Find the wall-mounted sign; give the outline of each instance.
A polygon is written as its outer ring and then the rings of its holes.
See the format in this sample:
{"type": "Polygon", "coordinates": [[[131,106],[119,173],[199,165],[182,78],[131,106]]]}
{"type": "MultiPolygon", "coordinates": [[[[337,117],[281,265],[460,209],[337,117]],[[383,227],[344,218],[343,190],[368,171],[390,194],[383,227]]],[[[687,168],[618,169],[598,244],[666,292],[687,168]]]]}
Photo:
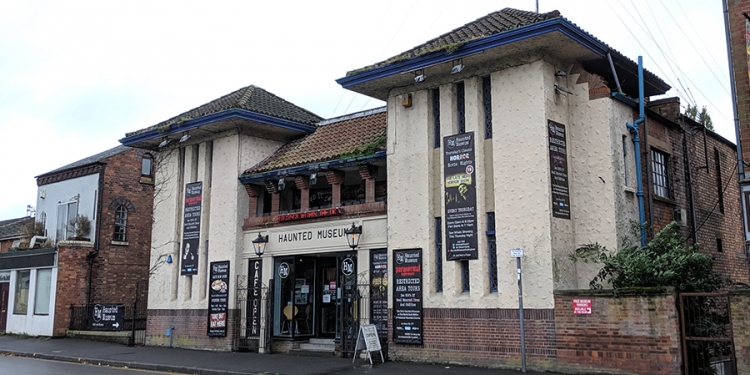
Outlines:
{"type": "Polygon", "coordinates": [[[208,308],[208,327],[207,334],[211,337],[223,337],[227,336],[229,283],[230,261],[210,262],[210,270],[208,308]]]}
{"type": "Polygon", "coordinates": [[[553,217],[566,219],[570,219],[570,205],[568,175],[567,156],[567,150],[565,125],[560,124],[553,121],[548,121],[548,130],[550,169],[552,201],[552,209],[553,217]]]}
{"type": "Polygon", "coordinates": [[[316,210],[304,212],[291,213],[279,215],[276,219],[280,222],[314,218],[334,216],[343,215],[344,213],[343,208],[337,207],[338,208],[333,208],[316,210]]]}
{"type": "Polygon", "coordinates": [[[573,310],[574,314],[592,314],[592,299],[573,299],[573,310]]]}
{"type": "Polygon", "coordinates": [[[347,276],[351,275],[354,271],[354,263],[352,259],[350,258],[345,258],[342,260],[341,269],[342,273],[347,276]]]}
{"type": "Polygon", "coordinates": [[[476,199],[476,186],[474,132],[469,132],[456,135],[444,137],[444,178],[446,242],[446,260],[457,260],[478,259],[476,199]]]}
{"type": "Polygon", "coordinates": [[[10,281],[10,271],[1,271],[0,274],[0,282],[10,281]]]}
{"type": "Polygon", "coordinates": [[[370,273],[370,278],[371,289],[370,296],[371,322],[375,325],[380,336],[387,338],[388,304],[388,260],[386,250],[371,250],[370,273]]]}
{"type": "Polygon", "coordinates": [[[123,329],[124,317],[124,305],[120,304],[96,304],[91,307],[90,316],[89,329],[93,330],[114,331],[118,331],[123,329]]]}
{"type": "Polygon", "coordinates": [[[183,232],[182,250],[180,255],[181,261],[181,275],[194,275],[198,273],[199,252],[198,254],[200,235],[201,207],[202,193],[202,182],[194,182],[186,185],[184,205],[183,232]]]}
{"type": "Polygon", "coordinates": [[[288,263],[284,262],[283,262],[279,264],[278,273],[280,277],[280,278],[284,279],[288,277],[290,273],[290,268],[288,263]]]}
{"type": "Polygon", "coordinates": [[[247,337],[259,337],[260,333],[261,319],[262,289],[262,259],[252,259],[249,263],[249,282],[247,306],[247,337]]]}
{"type": "Polygon", "coordinates": [[[395,343],[410,344],[422,344],[422,268],[422,254],[421,249],[407,249],[405,250],[394,250],[394,274],[393,281],[394,285],[393,316],[393,339],[395,343]]]}

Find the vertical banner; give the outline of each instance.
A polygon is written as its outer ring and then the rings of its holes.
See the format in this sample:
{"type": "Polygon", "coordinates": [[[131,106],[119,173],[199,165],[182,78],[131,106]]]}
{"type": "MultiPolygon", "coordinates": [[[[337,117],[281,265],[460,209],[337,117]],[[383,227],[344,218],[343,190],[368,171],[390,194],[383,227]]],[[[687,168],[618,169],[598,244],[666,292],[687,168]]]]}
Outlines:
{"type": "Polygon", "coordinates": [[[371,322],[375,325],[380,337],[387,337],[388,305],[388,281],[387,254],[386,250],[371,250],[370,270],[371,280],[371,322]]]}
{"type": "Polygon", "coordinates": [[[745,32],[746,42],[746,51],[748,56],[748,60],[747,67],[749,80],[750,78],[750,21],[746,20],[745,18],[746,28],[745,32]]]}
{"type": "Polygon", "coordinates": [[[406,249],[404,250],[394,250],[394,275],[393,279],[394,285],[393,318],[393,339],[395,343],[410,344],[422,344],[423,340],[422,331],[422,318],[423,314],[422,291],[422,249],[406,249]]]}
{"type": "Polygon", "coordinates": [[[552,211],[553,217],[565,219],[570,219],[570,206],[567,159],[567,153],[565,125],[560,124],[549,120],[548,125],[549,152],[552,202],[552,211]]]}
{"type": "Polygon", "coordinates": [[[210,267],[208,310],[208,325],[207,334],[211,337],[226,337],[227,333],[228,294],[229,288],[229,261],[222,261],[218,262],[211,262],[210,267]]]}
{"type": "Polygon", "coordinates": [[[478,259],[477,238],[476,189],[474,132],[469,132],[456,135],[444,137],[444,178],[446,241],[446,260],[459,260],[478,259]]]}
{"type": "Polygon", "coordinates": [[[194,182],[186,185],[184,207],[183,230],[183,236],[181,256],[181,275],[194,275],[198,273],[198,251],[200,235],[201,210],[202,190],[202,182],[194,182]]]}
{"type": "Polygon", "coordinates": [[[251,259],[249,262],[249,283],[247,304],[247,337],[260,337],[261,315],[262,291],[262,259],[251,259]]]}

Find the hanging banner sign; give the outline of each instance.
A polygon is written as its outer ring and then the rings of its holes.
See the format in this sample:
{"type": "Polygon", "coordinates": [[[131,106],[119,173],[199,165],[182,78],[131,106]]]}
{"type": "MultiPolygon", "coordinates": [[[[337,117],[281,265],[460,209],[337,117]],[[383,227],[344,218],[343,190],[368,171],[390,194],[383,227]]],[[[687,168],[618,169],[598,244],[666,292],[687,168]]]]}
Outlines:
{"type": "Polygon", "coordinates": [[[423,306],[422,297],[422,249],[407,249],[405,250],[394,250],[394,275],[393,279],[394,285],[393,318],[393,339],[395,343],[410,344],[423,344],[422,327],[423,306]]]}
{"type": "Polygon", "coordinates": [[[229,288],[229,261],[222,261],[218,262],[211,262],[210,269],[208,308],[208,325],[207,334],[211,337],[226,337],[227,333],[228,294],[229,288]]]}
{"type": "Polygon", "coordinates": [[[461,260],[478,259],[476,199],[476,182],[474,136],[473,132],[444,137],[444,180],[446,240],[446,260],[461,260]]]}
{"type": "Polygon", "coordinates": [[[181,275],[196,275],[198,272],[198,252],[200,236],[201,209],[202,191],[202,182],[194,182],[186,185],[184,205],[183,232],[182,250],[180,255],[181,261],[181,275]]]}
{"type": "MultiPolygon", "coordinates": [[[[746,51],[749,58],[750,56],[750,21],[746,20],[745,18],[746,28],[745,32],[746,34],[746,51]]],[[[750,59],[748,59],[747,67],[748,71],[748,76],[750,79],[750,59]]]]}
{"type": "Polygon", "coordinates": [[[570,206],[567,159],[567,149],[565,129],[565,125],[550,121],[548,123],[549,145],[550,170],[552,201],[552,211],[553,217],[565,219],[570,219],[570,206]]]}
{"type": "Polygon", "coordinates": [[[251,259],[249,263],[249,279],[247,315],[247,337],[260,337],[261,315],[262,289],[262,259],[251,259]]]}
{"type": "Polygon", "coordinates": [[[388,267],[387,254],[386,250],[371,250],[370,270],[371,280],[371,301],[370,305],[371,311],[371,321],[376,327],[378,332],[381,337],[387,338],[388,304],[388,267]]]}

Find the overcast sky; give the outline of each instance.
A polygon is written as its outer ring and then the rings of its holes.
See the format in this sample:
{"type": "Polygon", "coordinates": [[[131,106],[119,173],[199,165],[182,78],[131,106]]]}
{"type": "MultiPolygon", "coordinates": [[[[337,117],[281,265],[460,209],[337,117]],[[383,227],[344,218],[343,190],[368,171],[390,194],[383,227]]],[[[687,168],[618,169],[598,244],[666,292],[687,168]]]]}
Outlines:
{"type": "MultiPolygon", "coordinates": [[[[0,220],[24,216],[28,205],[36,205],[35,176],[118,145],[124,133],[150,126],[252,83],[326,118],[384,104],[344,90],[334,82],[348,71],[378,62],[506,6],[534,11],[536,1],[388,0],[375,2],[351,1],[144,1],[0,1],[0,177],[0,220]]],[[[539,0],[540,13],[558,9],[562,15],[634,61],[643,54],[644,66],[674,87],[667,95],[681,97],[683,106],[689,102],[707,106],[719,134],[735,141],[728,72],[722,1],[632,0],[539,0]]]]}

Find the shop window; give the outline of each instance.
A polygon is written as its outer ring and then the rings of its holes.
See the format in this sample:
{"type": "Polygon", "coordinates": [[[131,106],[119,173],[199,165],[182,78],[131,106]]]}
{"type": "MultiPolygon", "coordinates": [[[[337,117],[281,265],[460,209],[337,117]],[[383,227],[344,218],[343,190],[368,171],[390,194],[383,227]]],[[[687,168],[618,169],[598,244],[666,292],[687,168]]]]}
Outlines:
{"type": "Polygon", "coordinates": [[[491,80],[489,76],[482,78],[482,91],[484,115],[484,121],[485,139],[492,139],[492,114],[491,91],[491,80]]]}
{"type": "Polygon", "coordinates": [[[495,227],[495,213],[490,211],[487,215],[487,232],[486,232],[488,241],[489,269],[489,278],[490,292],[494,293],[498,292],[498,281],[497,258],[496,236],[495,227]]]}
{"type": "Polygon", "coordinates": [[[145,154],[142,158],[141,172],[141,176],[143,177],[152,178],[153,174],[153,156],[150,154],[145,154]]]}
{"type": "Polygon", "coordinates": [[[314,313],[313,309],[316,297],[315,291],[316,263],[315,259],[296,257],[286,257],[275,260],[275,277],[274,332],[275,336],[289,337],[308,336],[314,334],[314,313]]]}
{"type": "Polygon", "coordinates": [[[34,315],[49,315],[50,305],[50,298],[52,273],[52,269],[41,269],[36,271],[36,283],[35,294],[34,315]]]}
{"type": "Polygon", "coordinates": [[[22,315],[27,314],[30,280],[30,270],[24,270],[20,271],[16,271],[16,285],[14,299],[14,303],[13,314],[22,315]]]}
{"type": "Polygon", "coordinates": [[[460,134],[466,133],[465,118],[465,90],[463,82],[459,82],[455,84],[456,104],[458,132],[460,134]]]}
{"type": "Polygon", "coordinates": [[[435,259],[436,275],[435,282],[436,292],[443,292],[443,284],[442,243],[442,217],[435,217],[435,259]]]}
{"type": "Polygon", "coordinates": [[[652,163],[652,173],[654,192],[655,195],[663,198],[671,199],[671,184],[668,166],[669,160],[669,155],[655,149],[651,149],[652,163]]]}
{"type": "Polygon", "coordinates": [[[115,212],[114,233],[113,237],[113,241],[123,242],[127,241],[126,233],[128,210],[124,205],[120,205],[115,212]]]}
{"type": "Polygon", "coordinates": [[[74,236],[75,233],[71,231],[71,224],[76,218],[78,211],[78,201],[71,201],[73,202],[64,203],[58,205],[57,226],[57,240],[65,240],[69,237],[74,236]]]}

